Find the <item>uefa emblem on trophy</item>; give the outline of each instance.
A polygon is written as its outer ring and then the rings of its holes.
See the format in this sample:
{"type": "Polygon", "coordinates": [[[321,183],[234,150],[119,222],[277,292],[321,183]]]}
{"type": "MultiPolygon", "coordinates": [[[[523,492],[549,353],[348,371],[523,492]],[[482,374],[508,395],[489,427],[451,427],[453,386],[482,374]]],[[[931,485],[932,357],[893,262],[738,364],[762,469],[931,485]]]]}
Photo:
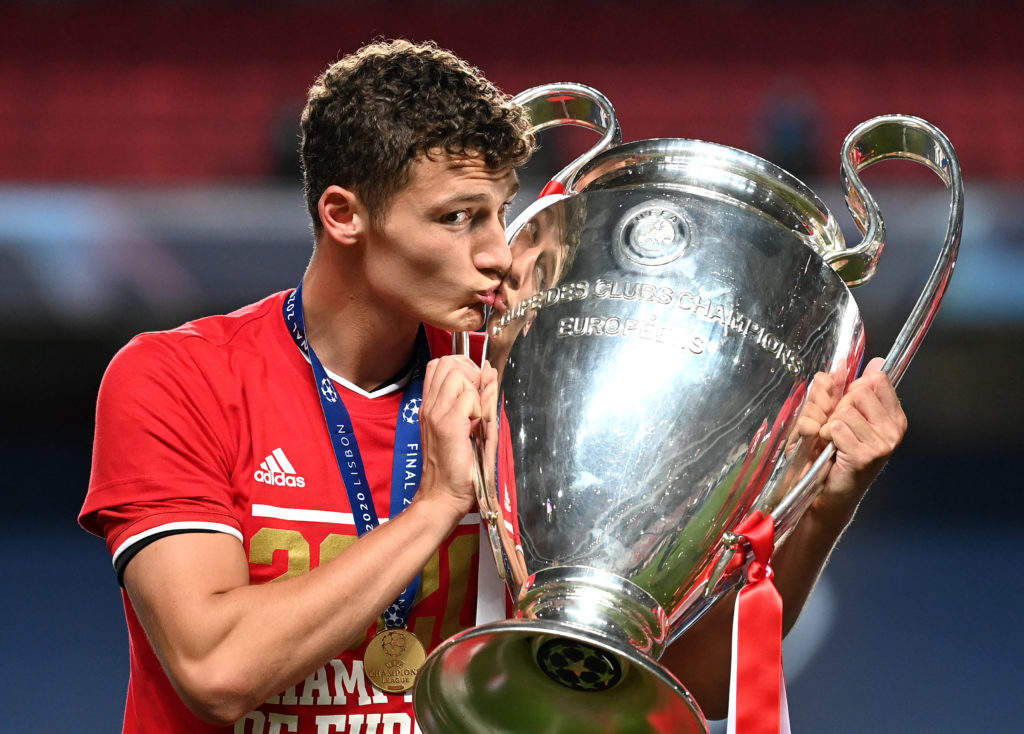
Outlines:
{"type": "Polygon", "coordinates": [[[818,195],[786,171],[750,153],[688,138],[647,140],[623,144],[612,105],[590,87],[565,83],[529,89],[515,99],[529,111],[535,131],[570,123],[600,133],[600,143],[556,175],[545,191],[507,230],[513,258],[502,301],[487,320],[487,357],[500,373],[498,436],[477,440],[480,508],[498,568],[515,602],[514,618],[473,627],[444,642],[426,659],[416,684],[414,700],[418,724],[426,734],[649,732],[707,732],[707,724],[694,699],[657,660],[669,645],[725,593],[743,583],[747,549],[738,540],[737,525],[754,511],[772,516],[778,537],[790,530],[817,492],[816,480],[835,449],[792,430],[819,371],[844,384],[854,378],[864,354],[863,323],[850,289],[873,276],[886,238],[881,216],[858,172],[887,158],[914,160],[938,173],[951,195],[947,232],[932,272],[882,368],[895,383],[902,376],[938,310],[956,258],[962,222],[963,188],[956,156],[946,136],[924,120],[905,116],[875,117],[854,129],[843,144],[841,178],[846,201],[864,240],[848,247],[836,221],[818,195]]]}

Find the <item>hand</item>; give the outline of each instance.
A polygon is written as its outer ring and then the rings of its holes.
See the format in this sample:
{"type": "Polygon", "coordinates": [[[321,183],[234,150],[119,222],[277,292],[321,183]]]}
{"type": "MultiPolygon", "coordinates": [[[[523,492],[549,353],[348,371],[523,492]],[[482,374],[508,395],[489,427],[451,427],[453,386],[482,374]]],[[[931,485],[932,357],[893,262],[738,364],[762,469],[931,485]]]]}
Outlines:
{"type": "Polygon", "coordinates": [[[420,418],[424,459],[423,476],[417,498],[442,500],[458,520],[476,506],[477,462],[471,437],[483,427],[485,435],[493,430],[497,392],[496,371],[487,364],[480,370],[465,356],[449,356],[430,361],[426,370],[420,418]]]}
{"type": "Polygon", "coordinates": [[[827,373],[819,372],[814,377],[808,390],[807,398],[800,410],[791,440],[804,437],[819,437],[822,430],[836,406],[838,397],[833,377],[827,373]]]}
{"type": "Polygon", "coordinates": [[[874,358],[866,367],[861,377],[854,381],[821,427],[820,435],[824,440],[834,442],[836,454],[826,479],[824,489],[815,504],[816,511],[831,507],[847,507],[851,512],[901,441],[907,429],[907,420],[893,386],[887,375],[880,371],[883,362],[882,358],[874,358]]]}

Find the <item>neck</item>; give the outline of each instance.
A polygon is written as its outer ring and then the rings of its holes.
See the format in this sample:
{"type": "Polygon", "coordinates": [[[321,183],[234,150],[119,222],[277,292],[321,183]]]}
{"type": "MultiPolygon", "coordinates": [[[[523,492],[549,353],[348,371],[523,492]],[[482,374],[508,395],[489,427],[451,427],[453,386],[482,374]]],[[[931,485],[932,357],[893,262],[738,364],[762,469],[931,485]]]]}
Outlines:
{"type": "Polygon", "coordinates": [[[303,279],[303,311],[307,339],[324,367],[369,392],[400,372],[413,356],[419,323],[400,323],[373,303],[361,290],[357,279],[339,277],[336,271],[317,267],[315,255],[303,279]]]}

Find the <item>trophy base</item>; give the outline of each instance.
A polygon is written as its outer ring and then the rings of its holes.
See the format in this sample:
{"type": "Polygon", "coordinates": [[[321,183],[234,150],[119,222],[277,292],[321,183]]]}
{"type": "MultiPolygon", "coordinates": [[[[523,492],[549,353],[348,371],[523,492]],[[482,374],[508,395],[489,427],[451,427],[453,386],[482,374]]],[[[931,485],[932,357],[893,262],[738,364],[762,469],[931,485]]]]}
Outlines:
{"type": "Polygon", "coordinates": [[[693,698],[668,671],[644,654],[560,623],[542,620],[508,620],[475,627],[447,640],[430,655],[420,670],[413,703],[419,728],[427,734],[520,734],[543,731],[547,734],[708,734],[707,722],[693,698]]]}

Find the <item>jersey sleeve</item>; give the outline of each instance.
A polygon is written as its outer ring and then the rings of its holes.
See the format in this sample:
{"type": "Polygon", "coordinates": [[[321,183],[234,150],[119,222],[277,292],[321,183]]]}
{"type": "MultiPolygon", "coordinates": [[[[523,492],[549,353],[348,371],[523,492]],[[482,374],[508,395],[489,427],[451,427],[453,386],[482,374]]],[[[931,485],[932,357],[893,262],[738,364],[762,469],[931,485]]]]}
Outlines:
{"type": "MultiPolygon", "coordinates": [[[[234,449],[228,407],[214,389],[209,365],[203,369],[180,335],[153,333],[136,337],[115,356],[104,375],[99,391],[90,485],[78,520],[86,530],[105,538],[116,568],[120,557],[130,557],[134,546],[170,532],[208,531],[225,532],[242,539],[238,508],[230,480],[234,449]]],[[[201,344],[208,354],[212,348],[201,344]]]]}

